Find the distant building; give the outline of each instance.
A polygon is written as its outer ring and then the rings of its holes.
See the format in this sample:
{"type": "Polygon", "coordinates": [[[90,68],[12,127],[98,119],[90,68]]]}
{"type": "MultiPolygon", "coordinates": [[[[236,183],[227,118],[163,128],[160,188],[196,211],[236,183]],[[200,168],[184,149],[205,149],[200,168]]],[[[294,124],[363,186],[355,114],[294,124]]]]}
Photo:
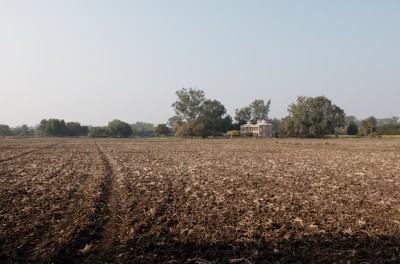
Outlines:
{"type": "Polygon", "coordinates": [[[272,124],[268,123],[264,120],[262,120],[257,122],[257,124],[251,124],[249,121],[247,124],[240,126],[240,129],[241,133],[249,132],[253,132],[253,136],[265,138],[271,138],[275,137],[275,126],[272,124]]]}

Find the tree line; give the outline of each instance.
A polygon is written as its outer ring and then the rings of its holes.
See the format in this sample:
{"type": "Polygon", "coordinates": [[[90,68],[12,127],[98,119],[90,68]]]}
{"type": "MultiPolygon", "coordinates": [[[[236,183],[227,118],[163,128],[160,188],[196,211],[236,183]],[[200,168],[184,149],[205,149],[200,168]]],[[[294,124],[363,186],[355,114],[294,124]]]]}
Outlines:
{"type": "Polygon", "coordinates": [[[226,115],[226,109],[219,101],[206,99],[203,91],[191,88],[187,89],[184,88],[176,92],[178,98],[172,105],[176,114],[174,125],[175,135],[183,137],[192,136],[200,136],[205,137],[222,135],[231,129],[230,135],[237,135],[241,125],[248,123],[254,124],[259,121],[264,120],[274,124],[280,137],[320,137],[334,133],[335,129],[343,126],[345,117],[344,111],[337,106],[332,104],[330,100],[322,96],[318,97],[298,97],[297,103],[291,104],[288,109],[289,115],[281,120],[275,119],[269,119],[268,115],[270,110],[271,100],[256,99],[247,106],[235,110],[235,124],[229,115],[226,115]]]}
{"type": "Polygon", "coordinates": [[[239,130],[241,125],[248,123],[254,124],[260,120],[264,120],[274,125],[276,130],[276,136],[281,137],[314,138],[318,138],[330,135],[338,135],[342,134],[363,136],[386,135],[400,135],[400,125],[398,117],[379,119],[372,116],[362,120],[358,120],[352,116],[346,116],[344,110],[332,103],[329,99],[324,96],[311,97],[299,96],[296,102],[288,105],[288,115],[281,119],[270,119],[268,115],[270,110],[271,100],[256,99],[250,104],[239,109],[235,109],[234,121],[229,115],[226,115],[226,109],[219,101],[207,99],[204,94],[204,91],[191,88],[183,88],[176,92],[177,99],[172,105],[176,115],[168,120],[168,124],[173,130],[176,136],[185,137],[201,136],[202,137],[223,135],[229,131],[228,135],[236,135],[240,134],[239,130]]]}
{"type": "Polygon", "coordinates": [[[226,114],[226,109],[222,103],[217,100],[212,100],[205,97],[204,91],[193,88],[183,88],[180,90],[176,91],[177,99],[172,105],[176,115],[172,117],[168,120],[168,125],[174,132],[175,136],[184,137],[198,137],[221,136],[225,135],[229,130],[239,130],[240,126],[248,122],[255,122],[262,119],[267,120],[271,102],[269,99],[266,103],[261,99],[256,99],[251,104],[240,109],[235,109],[235,123],[231,116],[226,114]]]}
{"type": "Polygon", "coordinates": [[[65,122],[64,120],[54,119],[43,119],[40,123],[36,130],[37,136],[48,137],[75,137],[84,136],[88,134],[88,126],[83,126],[78,122],[65,122]]]}
{"type": "Polygon", "coordinates": [[[171,105],[175,113],[167,122],[156,126],[150,123],[138,122],[132,124],[116,119],[109,122],[107,126],[85,126],[77,122],[67,122],[57,119],[43,119],[35,130],[25,125],[11,129],[8,125],[0,125],[0,136],[26,136],[59,137],[77,137],[81,136],[100,137],[139,137],[162,136],[193,137],[203,137],[231,135],[239,135],[240,126],[247,123],[255,123],[260,120],[264,120],[275,125],[276,137],[320,138],[329,135],[354,135],[363,136],[386,135],[400,135],[400,125],[398,117],[379,119],[372,116],[360,121],[353,116],[346,116],[344,110],[334,104],[327,98],[323,96],[311,97],[299,96],[296,102],[288,105],[288,115],[281,119],[269,118],[271,100],[256,99],[248,105],[235,110],[234,118],[227,114],[226,107],[219,101],[206,98],[204,91],[193,88],[183,88],[175,92],[177,97],[175,102],[171,105]]]}
{"type": "Polygon", "coordinates": [[[142,137],[147,137],[171,134],[171,129],[165,124],[160,124],[156,126],[150,123],[142,122],[137,122],[133,124],[128,124],[125,122],[115,119],[109,122],[107,126],[90,126],[82,125],[78,122],[66,122],[62,119],[44,119],[35,127],[28,127],[27,125],[11,128],[7,125],[0,124],[0,136],[27,136],[50,137],[80,137],[84,136],[97,137],[129,137],[133,136],[142,137]]]}
{"type": "Polygon", "coordinates": [[[0,136],[30,136],[34,135],[35,131],[35,129],[33,128],[29,128],[25,123],[24,125],[13,128],[10,128],[8,125],[0,124],[0,136]]]}
{"type": "Polygon", "coordinates": [[[355,116],[349,116],[345,118],[345,127],[336,131],[340,134],[344,134],[358,136],[368,136],[391,135],[400,135],[400,128],[399,117],[394,116],[390,118],[377,119],[373,115],[367,118],[362,120],[358,120],[355,116]]]}
{"type": "Polygon", "coordinates": [[[345,113],[341,108],[333,104],[330,100],[323,96],[313,97],[309,97],[299,96],[296,103],[289,105],[288,109],[289,115],[282,119],[280,126],[280,134],[284,137],[322,137],[326,135],[334,134],[336,128],[344,127],[345,113]]]}
{"type": "Polygon", "coordinates": [[[142,122],[137,122],[133,124],[129,124],[123,121],[116,119],[112,120],[114,121],[109,122],[107,126],[99,127],[89,127],[89,136],[92,137],[144,137],[161,136],[170,135],[171,131],[169,127],[165,124],[159,124],[156,126],[150,123],[142,122]]]}

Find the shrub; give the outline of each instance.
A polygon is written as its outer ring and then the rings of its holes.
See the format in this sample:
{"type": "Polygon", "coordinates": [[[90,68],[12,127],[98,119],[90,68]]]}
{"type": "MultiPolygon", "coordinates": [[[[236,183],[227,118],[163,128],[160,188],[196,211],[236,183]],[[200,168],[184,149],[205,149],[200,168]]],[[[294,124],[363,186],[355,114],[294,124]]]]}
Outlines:
{"type": "Polygon", "coordinates": [[[240,131],[236,130],[232,130],[227,132],[227,136],[232,137],[236,137],[240,136],[240,131]]]}
{"type": "Polygon", "coordinates": [[[357,135],[359,131],[358,130],[357,125],[354,123],[350,123],[347,127],[346,131],[347,135],[357,135]]]}
{"type": "Polygon", "coordinates": [[[240,135],[242,135],[246,137],[253,137],[253,132],[249,131],[245,132],[240,135]]]}

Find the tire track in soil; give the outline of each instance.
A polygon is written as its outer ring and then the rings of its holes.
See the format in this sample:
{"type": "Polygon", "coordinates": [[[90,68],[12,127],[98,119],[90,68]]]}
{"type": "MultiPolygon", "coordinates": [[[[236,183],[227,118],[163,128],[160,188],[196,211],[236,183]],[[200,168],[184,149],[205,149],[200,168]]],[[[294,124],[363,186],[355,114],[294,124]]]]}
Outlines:
{"type": "Polygon", "coordinates": [[[105,174],[99,186],[100,194],[96,199],[93,212],[89,217],[89,224],[72,236],[71,241],[61,248],[56,256],[52,258],[51,262],[58,263],[108,263],[113,262],[114,256],[115,239],[118,231],[117,224],[117,212],[118,206],[115,192],[116,188],[116,177],[112,168],[111,164],[102,148],[96,143],[95,143],[98,154],[103,165],[105,174]]]}
{"type": "Polygon", "coordinates": [[[43,147],[29,151],[23,152],[23,153],[0,159],[0,164],[2,163],[16,159],[30,154],[42,151],[44,150],[55,146],[63,143],[65,142],[59,142],[61,143],[57,143],[53,144],[43,147]]]}
{"type": "Polygon", "coordinates": [[[96,142],[96,146],[99,151],[108,176],[107,179],[109,188],[108,191],[107,211],[109,212],[108,218],[106,222],[104,227],[104,231],[101,239],[91,255],[87,258],[86,263],[104,263],[115,262],[116,249],[119,227],[120,218],[118,213],[119,209],[117,194],[118,187],[117,184],[117,174],[116,174],[110,159],[106,153],[101,146],[100,147],[96,142]]]}

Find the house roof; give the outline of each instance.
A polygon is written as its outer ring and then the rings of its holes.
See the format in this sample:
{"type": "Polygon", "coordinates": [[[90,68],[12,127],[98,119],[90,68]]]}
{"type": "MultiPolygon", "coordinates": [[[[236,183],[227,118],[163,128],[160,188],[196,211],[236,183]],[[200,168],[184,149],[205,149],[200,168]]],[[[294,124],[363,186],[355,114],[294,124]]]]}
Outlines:
{"type": "Polygon", "coordinates": [[[264,120],[260,120],[256,123],[258,124],[251,124],[249,121],[248,123],[241,126],[239,127],[255,127],[269,125],[273,126],[273,124],[271,124],[264,120]]]}

